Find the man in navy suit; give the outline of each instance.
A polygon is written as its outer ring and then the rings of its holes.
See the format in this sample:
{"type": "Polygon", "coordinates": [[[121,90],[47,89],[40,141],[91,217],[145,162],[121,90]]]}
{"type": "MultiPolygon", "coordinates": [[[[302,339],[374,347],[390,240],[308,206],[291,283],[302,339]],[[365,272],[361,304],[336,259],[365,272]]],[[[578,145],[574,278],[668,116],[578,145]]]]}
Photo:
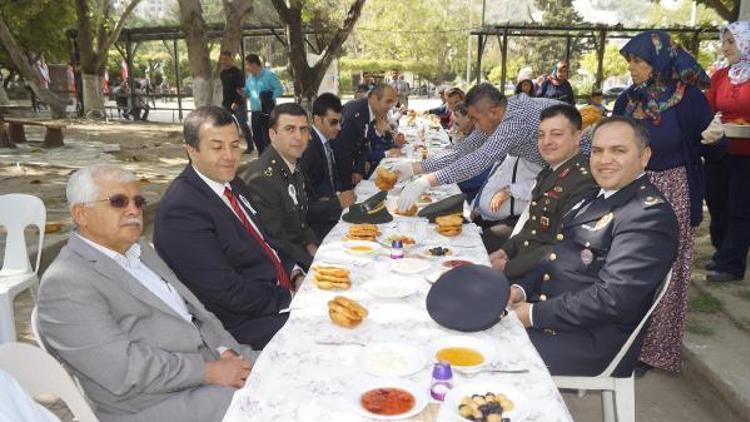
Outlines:
{"type": "Polygon", "coordinates": [[[272,239],[268,238],[260,225],[246,187],[236,176],[242,149],[240,132],[236,122],[228,111],[216,106],[197,107],[184,121],[184,136],[190,163],[172,183],[164,194],[157,212],[154,230],[154,240],[157,251],[184,283],[223,324],[239,343],[248,344],[260,351],[285,322],[289,314],[278,314],[281,309],[288,307],[293,291],[305,275],[286,252],[276,247],[272,239]]]}
{"type": "Polygon", "coordinates": [[[388,112],[398,101],[398,95],[394,88],[386,84],[378,84],[371,90],[366,98],[362,98],[348,102],[343,109],[343,117],[342,128],[333,145],[334,154],[339,177],[342,184],[341,189],[348,190],[362,180],[368,172],[367,161],[370,151],[370,135],[372,131],[376,131],[376,120],[386,121],[388,112]]]}
{"type": "MultiPolygon", "coordinates": [[[[527,327],[530,338],[553,375],[595,376],[607,367],[647,312],[675,259],[677,250],[677,221],[672,209],[644,172],[651,154],[648,144],[648,132],[636,121],[628,117],[613,117],[601,121],[594,130],[590,163],[592,176],[601,188],[593,197],[582,201],[567,214],[557,237],[557,243],[539,266],[512,287],[509,301],[520,320],[527,327]]],[[[645,329],[612,374],[621,377],[630,376],[634,370],[645,329]]]]}
{"type": "Polygon", "coordinates": [[[339,220],[342,210],[353,204],[356,200],[356,194],[351,190],[340,192],[342,184],[336,171],[336,165],[332,146],[341,129],[342,112],[343,108],[340,99],[332,93],[324,93],[317,97],[312,106],[313,128],[310,141],[300,160],[306,180],[306,189],[308,200],[307,221],[321,241],[339,220]]]}

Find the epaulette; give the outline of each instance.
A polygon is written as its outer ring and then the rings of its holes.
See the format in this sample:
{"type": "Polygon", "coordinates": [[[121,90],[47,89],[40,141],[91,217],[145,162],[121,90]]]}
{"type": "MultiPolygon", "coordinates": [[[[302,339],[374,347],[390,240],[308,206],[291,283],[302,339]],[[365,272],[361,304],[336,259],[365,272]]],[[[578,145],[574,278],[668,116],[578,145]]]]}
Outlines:
{"type": "Polygon", "coordinates": [[[655,205],[665,203],[666,201],[660,193],[656,192],[653,188],[649,189],[646,184],[642,184],[638,189],[638,195],[643,205],[644,209],[647,209],[655,205]]]}

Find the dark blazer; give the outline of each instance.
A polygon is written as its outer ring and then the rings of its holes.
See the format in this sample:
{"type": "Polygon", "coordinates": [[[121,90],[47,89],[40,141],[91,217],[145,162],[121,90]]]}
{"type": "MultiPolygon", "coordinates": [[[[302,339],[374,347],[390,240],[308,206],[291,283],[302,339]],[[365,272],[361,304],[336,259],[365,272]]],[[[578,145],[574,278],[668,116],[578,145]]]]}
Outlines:
{"type": "MultiPolygon", "coordinates": [[[[191,164],[167,188],[159,205],[154,225],[154,241],[158,253],[176,273],[181,281],[221,320],[225,327],[240,343],[252,345],[256,350],[261,349],[284,323],[289,314],[278,315],[278,311],[288,306],[291,299],[290,292],[278,285],[275,271],[271,262],[261,247],[247,231],[237,216],[196,173],[191,164]]],[[[247,208],[239,198],[240,194],[250,201],[251,197],[242,180],[236,179],[230,183],[233,191],[256,225],[262,230],[262,226],[252,211],[247,208]]],[[[264,234],[270,245],[275,249],[288,272],[294,267],[294,260],[264,234]]]]}
{"type": "MultiPolygon", "coordinates": [[[[536,301],[532,310],[533,328],[529,328],[529,336],[553,375],[595,376],[606,368],[653,303],[654,296],[674,262],[677,251],[677,220],[671,207],[645,175],[606,199],[602,198],[591,200],[569,213],[564,220],[560,239],[541,264],[518,283],[526,290],[529,301],[536,301]]],[[[613,375],[629,376],[634,369],[642,343],[644,329],[613,375]]]]}
{"type": "Polygon", "coordinates": [[[529,205],[529,219],[519,233],[505,242],[501,247],[509,257],[504,273],[511,280],[521,278],[534,268],[549,252],[556,241],[556,237],[560,232],[563,216],[577,203],[598,189],[590,174],[588,160],[585,155],[580,154],[564,163],[554,171],[548,166],[543,169],[537,177],[536,182],[529,205]]]}
{"type": "Polygon", "coordinates": [[[310,243],[317,244],[317,238],[314,232],[307,224],[307,207],[308,201],[305,186],[303,171],[301,166],[297,166],[298,174],[293,174],[276,149],[271,144],[256,161],[251,162],[245,174],[241,176],[252,196],[254,205],[258,211],[258,216],[265,230],[277,241],[279,246],[290,254],[301,267],[308,271],[313,259],[305,246],[310,243]],[[290,196],[294,191],[294,199],[290,196]]]}
{"type": "Polygon", "coordinates": [[[369,153],[369,145],[367,141],[367,132],[370,125],[370,115],[368,101],[368,96],[348,102],[344,107],[342,115],[342,129],[332,146],[334,153],[339,179],[342,183],[341,190],[349,190],[353,188],[351,179],[353,173],[366,174],[365,164],[369,153]]]}
{"type": "MultiPolygon", "coordinates": [[[[312,129],[312,135],[307,148],[299,161],[306,179],[305,185],[308,199],[308,206],[307,221],[316,233],[320,242],[339,220],[342,210],[336,192],[341,185],[334,161],[333,166],[334,171],[333,182],[336,186],[332,185],[323,145],[316,131],[312,129]]],[[[332,148],[335,141],[330,141],[332,148]]]]}

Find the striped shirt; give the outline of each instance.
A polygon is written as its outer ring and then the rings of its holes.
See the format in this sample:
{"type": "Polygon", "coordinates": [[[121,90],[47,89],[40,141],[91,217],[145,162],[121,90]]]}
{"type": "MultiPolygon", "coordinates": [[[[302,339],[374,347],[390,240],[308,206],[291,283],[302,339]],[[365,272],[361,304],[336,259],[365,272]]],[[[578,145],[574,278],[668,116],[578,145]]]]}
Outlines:
{"type": "Polygon", "coordinates": [[[474,132],[464,141],[458,144],[453,151],[439,155],[431,163],[429,159],[422,163],[423,167],[426,171],[434,172],[440,184],[458,183],[478,175],[498,161],[502,160],[509,154],[542,166],[546,165],[538,150],[537,139],[541,111],[548,107],[562,103],[556,100],[543,98],[531,98],[522,93],[508,98],[505,115],[494,133],[481,143],[478,136],[474,138],[474,132]],[[460,144],[468,143],[465,147],[460,144]]]}

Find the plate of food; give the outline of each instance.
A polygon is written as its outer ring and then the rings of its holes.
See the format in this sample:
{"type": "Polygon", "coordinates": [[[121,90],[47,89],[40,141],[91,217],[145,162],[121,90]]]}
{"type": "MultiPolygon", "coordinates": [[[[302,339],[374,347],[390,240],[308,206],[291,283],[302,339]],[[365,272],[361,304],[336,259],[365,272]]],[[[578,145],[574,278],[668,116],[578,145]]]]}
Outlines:
{"type": "Polygon", "coordinates": [[[397,378],[380,378],[361,382],[352,388],[349,400],[354,409],[363,416],[378,420],[397,420],[406,419],[421,413],[428,403],[427,389],[408,380],[397,378]]]}
{"type": "Polygon", "coordinates": [[[427,257],[443,257],[451,256],[455,253],[452,248],[441,246],[436,246],[434,247],[428,248],[421,251],[420,252],[421,255],[427,257]]]}
{"type": "Polygon", "coordinates": [[[380,249],[381,249],[381,245],[375,242],[366,240],[349,240],[341,243],[344,249],[347,253],[358,254],[368,254],[373,253],[380,249]]]}
{"type": "Polygon", "coordinates": [[[444,267],[448,269],[452,269],[461,266],[470,264],[474,264],[475,262],[467,259],[465,258],[447,258],[449,259],[444,259],[441,264],[444,267]]]}
{"type": "Polygon", "coordinates": [[[428,193],[421,195],[417,201],[416,202],[417,205],[422,206],[428,205],[434,202],[435,200],[433,196],[433,194],[426,194],[428,193]]]}
{"type": "Polygon", "coordinates": [[[529,413],[529,402],[524,395],[512,386],[499,382],[478,382],[459,385],[448,392],[441,406],[437,421],[478,421],[485,422],[509,420],[511,422],[522,421],[529,413]]]}
{"type": "Polygon", "coordinates": [[[404,343],[390,342],[372,343],[367,345],[362,354],[362,363],[365,371],[370,374],[379,377],[404,377],[415,373],[425,367],[426,363],[423,352],[413,346],[404,343]]]}
{"type": "Polygon", "coordinates": [[[412,275],[417,274],[423,272],[427,270],[431,267],[431,263],[427,260],[415,258],[407,258],[409,257],[397,260],[391,264],[391,269],[396,272],[407,275],[412,275]]]}
{"type": "Polygon", "coordinates": [[[380,278],[368,282],[363,285],[364,289],[371,295],[377,298],[386,299],[397,299],[406,297],[416,293],[417,290],[415,284],[403,281],[397,281],[389,279],[380,278]]]}
{"type": "Polygon", "coordinates": [[[390,245],[393,241],[397,240],[401,240],[403,248],[410,248],[416,245],[417,241],[412,237],[407,235],[397,234],[390,234],[386,239],[386,243],[390,245]]]}
{"type": "Polygon", "coordinates": [[[731,122],[725,123],[724,122],[723,127],[725,135],[730,138],[750,138],[750,123],[743,120],[739,120],[731,122]]]}
{"type": "Polygon", "coordinates": [[[459,371],[465,371],[470,372],[494,361],[495,355],[495,350],[490,343],[480,338],[466,335],[453,335],[438,339],[431,344],[431,356],[434,361],[440,361],[450,363],[453,368],[459,371]]]}

